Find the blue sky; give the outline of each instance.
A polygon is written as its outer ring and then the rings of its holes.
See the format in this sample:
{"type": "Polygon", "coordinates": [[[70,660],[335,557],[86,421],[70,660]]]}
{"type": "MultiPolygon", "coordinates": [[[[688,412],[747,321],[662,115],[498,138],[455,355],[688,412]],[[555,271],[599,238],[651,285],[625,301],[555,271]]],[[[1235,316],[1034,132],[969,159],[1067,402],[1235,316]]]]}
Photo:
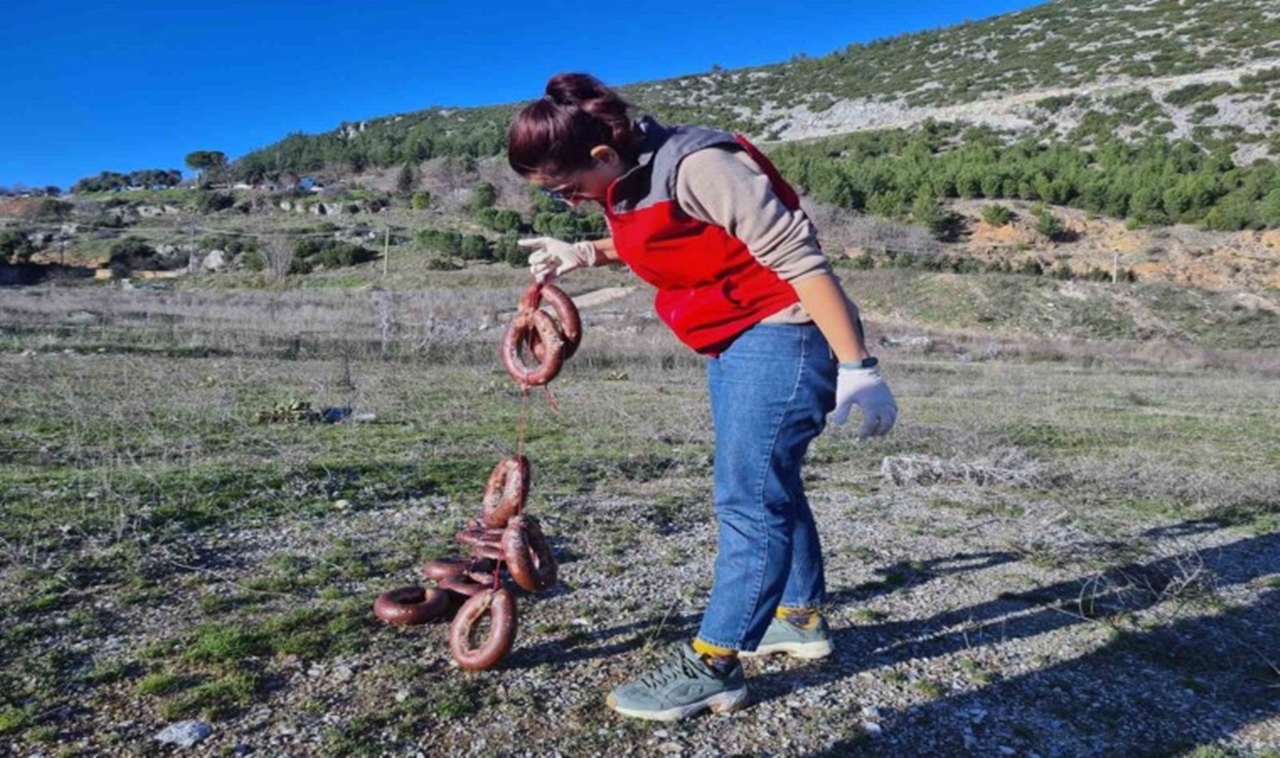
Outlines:
{"type": "Polygon", "coordinates": [[[610,84],[619,85],[706,71],[715,63],[727,69],[785,61],[797,53],[821,57],[854,42],[985,18],[1039,4],[1016,0],[859,2],[855,1],[697,0],[688,3],[590,4],[544,0],[515,2],[256,1],[156,1],[8,0],[0,17],[0,55],[6,64],[0,82],[0,186],[68,186],[104,170],[125,172],[146,168],[185,169],[183,158],[194,150],[221,150],[233,159],[294,132],[323,133],[344,122],[423,109],[435,105],[462,106],[513,103],[539,96],[549,75],[568,70],[589,71],[610,84]]]}

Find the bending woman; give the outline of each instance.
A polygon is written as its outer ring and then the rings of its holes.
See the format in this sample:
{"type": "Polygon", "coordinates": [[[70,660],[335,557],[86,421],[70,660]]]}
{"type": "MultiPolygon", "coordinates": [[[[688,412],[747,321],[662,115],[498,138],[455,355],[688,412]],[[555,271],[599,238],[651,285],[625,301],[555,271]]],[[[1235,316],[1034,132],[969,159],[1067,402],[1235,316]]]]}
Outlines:
{"type": "Polygon", "coordinates": [[[587,74],[560,74],[548,81],[545,96],[521,110],[508,129],[508,160],[515,172],[572,206],[588,201],[602,206],[612,237],[574,243],[548,238],[525,240],[532,274],[541,280],[588,266],[623,263],[656,288],[655,311],[684,344],[707,358],[707,377],[715,435],[714,505],[720,528],[713,587],[696,639],[678,645],[667,663],[613,690],[606,703],[626,716],[673,721],[708,708],[724,713],[746,705],[747,691],[739,656],[781,653],[817,659],[833,651],[827,625],[819,610],[826,598],[819,534],[802,486],[801,466],[810,442],[822,431],[828,418],[843,424],[856,404],[863,414],[861,437],[886,434],[894,426],[898,407],[865,343],[858,312],[833,275],[797,195],[763,154],[740,135],[691,126],[665,126],[648,117],[633,121],[629,103],[587,74]]]}

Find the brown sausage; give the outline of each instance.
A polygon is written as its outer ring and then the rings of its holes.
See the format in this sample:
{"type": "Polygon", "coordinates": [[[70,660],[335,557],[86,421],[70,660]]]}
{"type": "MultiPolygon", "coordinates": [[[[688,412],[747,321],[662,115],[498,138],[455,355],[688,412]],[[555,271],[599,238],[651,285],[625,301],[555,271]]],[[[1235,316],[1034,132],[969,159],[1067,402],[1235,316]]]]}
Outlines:
{"type": "Polygon", "coordinates": [[[448,615],[452,605],[451,599],[446,592],[436,589],[425,589],[419,586],[411,585],[384,592],[377,597],[374,606],[374,612],[377,617],[387,623],[395,625],[418,625],[444,619],[448,615]]]}
{"type": "Polygon", "coordinates": [[[457,577],[451,577],[440,581],[438,586],[442,590],[457,594],[464,597],[471,597],[491,586],[491,583],[479,583],[466,576],[461,576],[457,577]]]}
{"type": "Polygon", "coordinates": [[[582,336],[582,329],[580,315],[571,297],[553,284],[543,284],[540,295],[551,308],[556,319],[559,330],[565,339],[564,360],[570,359],[580,344],[582,336]]]}
{"type": "Polygon", "coordinates": [[[478,559],[486,559],[496,561],[503,560],[503,553],[501,543],[479,543],[471,546],[471,555],[478,559]]]}
{"type": "Polygon", "coordinates": [[[518,301],[518,309],[523,312],[533,311],[541,305],[542,293],[546,287],[551,285],[533,281],[525,290],[521,295],[518,301]]]}
{"type": "Polygon", "coordinates": [[[422,573],[425,578],[438,582],[449,577],[461,575],[468,571],[474,559],[468,556],[452,556],[429,561],[422,566],[422,573]]]}
{"type": "Polygon", "coordinates": [[[492,668],[509,653],[513,644],[517,627],[517,608],[515,599],[511,592],[505,589],[489,589],[472,596],[461,608],[451,624],[449,642],[453,657],[462,668],[469,671],[478,671],[492,668]],[[480,620],[487,612],[490,616],[488,630],[479,645],[473,645],[472,637],[480,620]]]}
{"type": "Polygon", "coordinates": [[[512,377],[525,388],[547,384],[558,375],[564,360],[565,340],[553,319],[546,313],[540,310],[525,311],[521,310],[514,318],[504,334],[500,356],[503,366],[512,377]],[[528,348],[529,353],[534,353],[532,341],[534,332],[543,346],[543,359],[538,361],[536,355],[530,355],[532,366],[521,357],[522,348],[528,348]]]}
{"type": "Polygon", "coordinates": [[[510,518],[523,510],[527,496],[529,485],[530,464],[526,456],[518,454],[500,461],[491,473],[484,493],[482,521],[483,525],[491,529],[501,529],[505,527],[510,518]]]}
{"type": "Polygon", "coordinates": [[[503,528],[488,528],[473,522],[455,535],[458,542],[465,545],[494,544],[499,543],[504,532],[503,528]]]}
{"type": "Polygon", "coordinates": [[[520,515],[511,519],[504,533],[502,544],[504,558],[513,581],[527,592],[540,592],[554,585],[558,574],[558,568],[549,544],[542,532],[539,523],[533,517],[520,515]]]}

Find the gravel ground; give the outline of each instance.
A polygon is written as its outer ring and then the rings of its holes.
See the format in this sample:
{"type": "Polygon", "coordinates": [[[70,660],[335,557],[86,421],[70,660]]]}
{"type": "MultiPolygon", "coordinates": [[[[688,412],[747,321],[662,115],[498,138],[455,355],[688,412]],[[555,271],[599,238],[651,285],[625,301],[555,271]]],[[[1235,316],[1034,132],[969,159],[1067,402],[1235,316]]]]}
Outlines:
{"type": "MultiPolygon", "coordinates": [[[[1008,514],[977,518],[963,507],[938,507],[935,487],[882,481],[870,497],[850,497],[837,471],[819,465],[809,485],[825,541],[835,655],[814,664],[775,659],[747,662],[753,705],[741,712],[666,725],[622,720],[602,705],[607,691],[654,662],[668,643],[692,635],[710,579],[715,534],[706,505],[691,506],[666,523],[650,524],[645,490],[542,504],[539,509],[562,562],[560,585],[542,596],[520,596],[521,627],[515,650],[500,669],[465,675],[450,663],[446,627],[372,628],[367,651],[318,661],[276,659],[266,700],[213,724],[211,736],[185,753],[289,756],[343,753],[334,736],[367,716],[421,708],[438,714],[420,734],[387,726],[360,734],[370,753],[394,755],[1039,755],[1173,755],[1198,745],[1219,744],[1242,753],[1280,747],[1280,692],[1273,664],[1280,659],[1280,603],[1275,586],[1280,537],[1191,522],[1103,539],[1029,490],[1021,493],[964,484],[947,488],[948,503],[1001,503],[1008,514]],[[472,703],[451,711],[440,704],[460,694],[472,703]]],[[[403,573],[343,588],[364,598],[414,577],[416,561],[389,536],[426,524],[452,524],[467,515],[445,500],[423,500],[395,509],[346,513],[264,529],[195,536],[151,551],[152,568],[202,577],[164,607],[104,607],[126,617],[128,633],[82,643],[101,659],[126,653],[198,622],[197,594],[234,589],[247,569],[278,553],[315,553],[342,536],[406,559],[403,573]]],[[[124,683],[112,694],[99,690],[71,720],[83,719],[80,741],[62,746],[74,754],[160,754],[172,750],[153,740],[166,723],[124,683]]],[[[661,481],[666,491],[696,490],[698,479],[661,481]]]]}

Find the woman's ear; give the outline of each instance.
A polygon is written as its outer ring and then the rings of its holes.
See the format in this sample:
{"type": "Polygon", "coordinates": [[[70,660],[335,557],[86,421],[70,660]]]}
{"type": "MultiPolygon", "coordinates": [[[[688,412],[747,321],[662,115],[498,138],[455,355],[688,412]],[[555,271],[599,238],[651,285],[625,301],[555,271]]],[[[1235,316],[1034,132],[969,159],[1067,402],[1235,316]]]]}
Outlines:
{"type": "Polygon", "coordinates": [[[591,149],[590,154],[593,160],[602,163],[611,164],[619,161],[620,157],[618,153],[611,147],[606,145],[598,145],[591,149]]]}

